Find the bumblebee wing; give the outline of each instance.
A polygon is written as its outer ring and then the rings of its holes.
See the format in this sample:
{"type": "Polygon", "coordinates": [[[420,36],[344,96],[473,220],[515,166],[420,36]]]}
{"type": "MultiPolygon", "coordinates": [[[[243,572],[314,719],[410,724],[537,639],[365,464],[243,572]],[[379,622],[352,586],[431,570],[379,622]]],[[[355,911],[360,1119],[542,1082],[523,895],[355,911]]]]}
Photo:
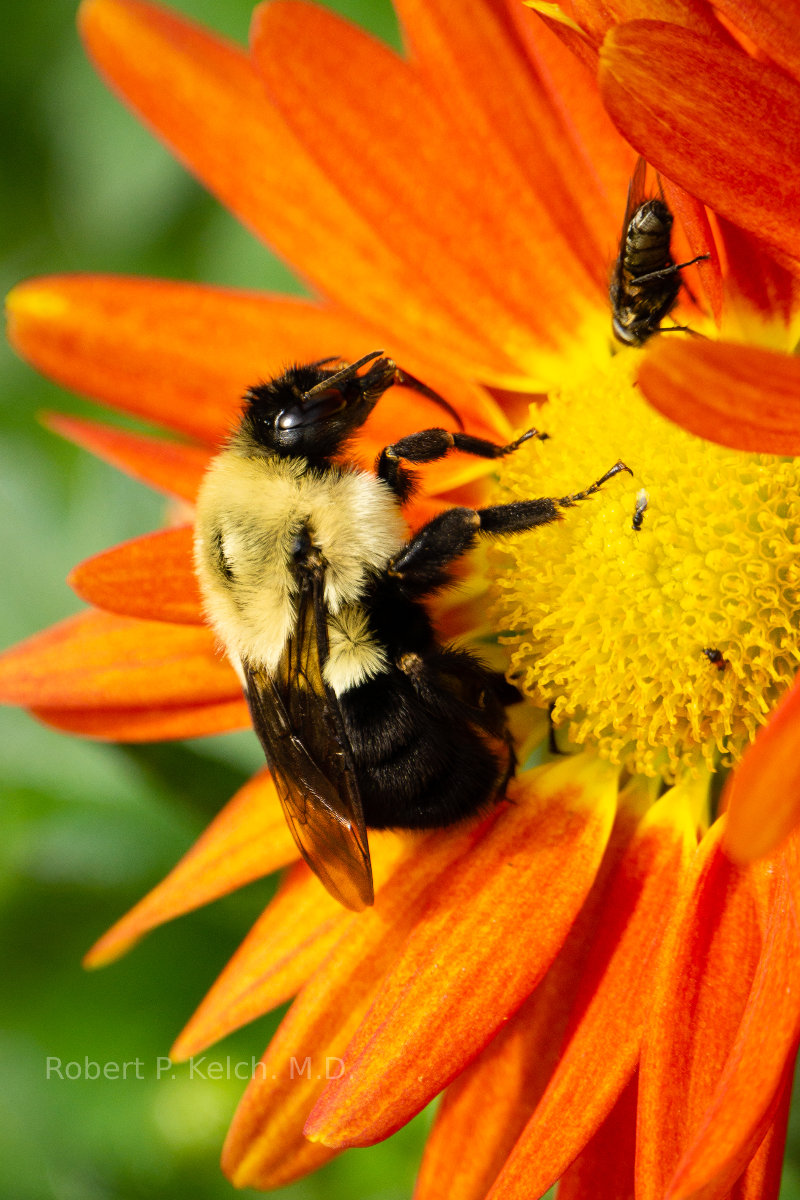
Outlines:
{"type": "Polygon", "coordinates": [[[286,819],[302,856],[333,897],[350,909],[360,910],[374,902],[371,864],[365,824],[350,747],[336,698],[324,680],[323,669],[327,651],[327,626],[321,579],[301,573],[296,631],[290,639],[276,677],[243,662],[247,700],[256,731],[270,765],[286,819]]]}

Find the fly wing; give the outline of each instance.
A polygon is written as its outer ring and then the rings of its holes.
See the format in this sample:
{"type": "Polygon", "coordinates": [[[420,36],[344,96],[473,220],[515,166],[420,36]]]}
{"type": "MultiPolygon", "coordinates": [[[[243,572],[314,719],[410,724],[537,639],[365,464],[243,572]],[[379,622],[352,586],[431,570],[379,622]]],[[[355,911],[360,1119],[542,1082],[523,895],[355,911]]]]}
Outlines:
{"type": "Polygon", "coordinates": [[[335,694],[324,681],[323,669],[327,654],[327,624],[321,571],[298,567],[299,587],[296,628],[289,640],[275,678],[244,661],[245,693],[255,729],[267,757],[285,815],[302,856],[331,894],[349,909],[360,910],[374,902],[372,874],[367,835],[350,747],[335,694]]]}
{"type": "Polygon", "coordinates": [[[645,159],[640,156],[637,160],[629,185],[617,256],[613,267],[610,288],[612,305],[616,305],[620,295],[623,283],[623,274],[629,226],[634,213],[646,199],[646,178],[647,164],[645,159]]]}
{"type": "Polygon", "coordinates": [[[624,249],[629,224],[635,212],[648,198],[646,185],[647,163],[641,155],[637,160],[635,168],[629,185],[621,239],[621,249],[624,249]]]}

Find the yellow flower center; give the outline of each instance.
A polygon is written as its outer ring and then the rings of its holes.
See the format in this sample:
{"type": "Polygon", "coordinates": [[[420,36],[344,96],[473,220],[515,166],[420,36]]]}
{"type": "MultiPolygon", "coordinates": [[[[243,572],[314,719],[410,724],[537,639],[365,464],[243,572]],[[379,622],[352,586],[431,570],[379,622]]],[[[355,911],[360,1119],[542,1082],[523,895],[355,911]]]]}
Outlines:
{"type": "Polygon", "coordinates": [[[501,463],[498,502],[533,496],[565,496],[585,489],[621,458],[634,472],[613,477],[600,492],[565,510],[560,522],[497,544],[491,556],[495,626],[511,648],[511,677],[534,704],[553,707],[554,724],[567,722],[572,743],[593,744],[601,755],[634,771],[676,780],[704,760],[710,768],[737,759],[793,678],[800,662],[800,461],[726,450],[700,440],[665,420],[643,401],[633,380],[637,351],[619,353],[608,367],[550,396],[544,406],[532,408],[531,422],[550,439],[529,442],[501,463]]]}

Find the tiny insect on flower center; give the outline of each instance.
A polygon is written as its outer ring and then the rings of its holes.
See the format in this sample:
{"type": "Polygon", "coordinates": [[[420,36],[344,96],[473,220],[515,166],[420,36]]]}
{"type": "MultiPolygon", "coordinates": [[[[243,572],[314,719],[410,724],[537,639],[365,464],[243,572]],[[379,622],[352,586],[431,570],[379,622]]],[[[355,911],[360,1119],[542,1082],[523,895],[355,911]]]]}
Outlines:
{"type": "Polygon", "coordinates": [[[800,461],[722,449],[696,438],[661,417],[645,403],[633,381],[637,352],[622,352],[603,370],[550,395],[544,406],[532,409],[532,423],[550,435],[546,442],[531,440],[501,463],[495,502],[540,495],[563,496],[585,487],[618,457],[631,467],[634,476],[620,475],[595,495],[566,511],[560,522],[494,546],[491,557],[495,628],[509,649],[512,679],[537,706],[553,706],[554,724],[567,727],[572,743],[594,745],[601,755],[634,771],[674,780],[703,760],[711,768],[737,760],[793,678],[800,662],[800,461]]]}

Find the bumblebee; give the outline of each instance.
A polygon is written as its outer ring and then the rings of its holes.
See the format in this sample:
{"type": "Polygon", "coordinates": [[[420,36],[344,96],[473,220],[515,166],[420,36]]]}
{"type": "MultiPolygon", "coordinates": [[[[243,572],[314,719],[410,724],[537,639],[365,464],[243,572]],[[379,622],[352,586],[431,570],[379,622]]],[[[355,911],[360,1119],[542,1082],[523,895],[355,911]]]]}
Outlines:
{"type": "Polygon", "coordinates": [[[236,669],[290,827],[302,856],[334,897],[356,911],[374,902],[367,827],[422,829],[446,826],[485,810],[502,793],[516,766],[505,710],[520,694],[469,652],[440,643],[424,602],[448,582],[452,564],[484,535],[510,534],[555,521],[564,509],[588,497],[626,466],[619,462],[587,490],[561,498],[532,499],[478,509],[455,507],[442,512],[410,538],[401,511],[415,484],[411,465],[433,462],[455,450],[489,460],[513,453],[537,431],[530,429],[506,446],[438,427],[407,435],[381,451],[373,474],[344,459],[345,448],[385,392],[397,383],[447,403],[378,350],[351,364],[331,366],[333,359],[293,367],[246,392],[240,426],[209,468],[198,497],[195,551],[196,569],[208,618],[236,669]]]}
{"type": "Polygon", "coordinates": [[[645,199],[646,161],[639,157],[629,188],[618,256],[613,271],[609,291],[612,313],[612,329],[617,339],[625,345],[640,346],[660,329],[661,322],[672,310],[676,304],[681,284],[680,270],[708,258],[708,254],[700,255],[684,263],[676,264],[671,256],[670,247],[673,216],[663,197],[645,199]]]}

